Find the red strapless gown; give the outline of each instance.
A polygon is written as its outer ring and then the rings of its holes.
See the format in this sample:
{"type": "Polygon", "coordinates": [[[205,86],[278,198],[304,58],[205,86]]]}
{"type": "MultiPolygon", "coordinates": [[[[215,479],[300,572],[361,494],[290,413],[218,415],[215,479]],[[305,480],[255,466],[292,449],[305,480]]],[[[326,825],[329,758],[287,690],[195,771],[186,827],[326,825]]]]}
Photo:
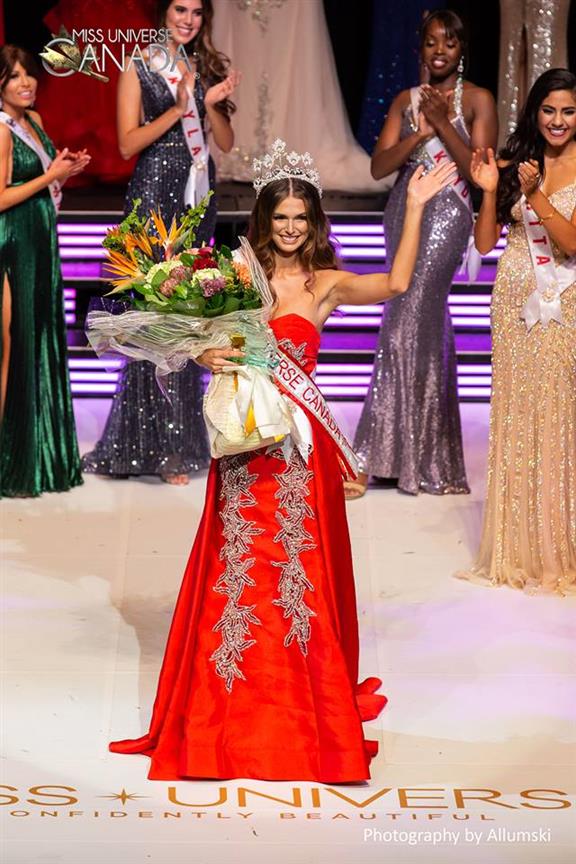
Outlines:
{"type": "MultiPolygon", "coordinates": [[[[382,683],[373,677],[358,686],[358,628],[351,554],[341,475],[334,443],[312,416],[314,447],[307,466],[295,451],[288,465],[277,453],[258,452],[213,460],[209,474],[205,507],[183,581],[168,640],[149,733],[138,740],[114,742],[109,748],[116,753],[142,753],[151,757],[150,779],[205,778],[252,778],[270,780],[308,780],[335,784],[369,779],[369,760],[377,751],[377,743],[364,740],[361,721],[377,717],[387,700],[374,692],[382,683]]],[[[297,315],[285,315],[271,322],[279,343],[309,374],[314,368],[321,338],[311,322],[297,315]]]]}

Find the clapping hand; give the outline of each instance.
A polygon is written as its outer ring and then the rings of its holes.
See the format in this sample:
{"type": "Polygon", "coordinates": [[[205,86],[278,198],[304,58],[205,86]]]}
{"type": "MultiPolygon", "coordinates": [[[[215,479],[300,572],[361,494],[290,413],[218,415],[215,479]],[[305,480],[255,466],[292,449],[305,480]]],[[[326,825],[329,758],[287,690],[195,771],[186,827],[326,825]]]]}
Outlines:
{"type": "Polygon", "coordinates": [[[193,92],[194,85],[194,81],[193,77],[190,73],[186,72],[178,82],[176,90],[176,94],[175,103],[178,110],[183,116],[186,113],[191,92],[193,92]]]}
{"type": "Polygon", "coordinates": [[[51,180],[57,180],[62,186],[70,176],[74,176],[82,172],[90,162],[91,158],[86,149],[74,152],[65,147],[62,151],[58,150],[55,158],[51,164],[48,172],[51,176],[51,180]]]}
{"type": "Polygon", "coordinates": [[[424,166],[420,165],[415,171],[408,185],[407,193],[409,202],[418,205],[423,205],[432,198],[442,189],[453,183],[457,176],[457,169],[454,162],[447,162],[437,166],[424,175],[424,166]]]}
{"type": "Polygon", "coordinates": [[[470,169],[471,178],[476,185],[485,192],[491,193],[497,190],[499,179],[499,172],[493,148],[477,148],[473,152],[470,169]]]}
{"type": "Polygon", "coordinates": [[[229,75],[222,81],[209,87],[206,92],[204,101],[207,106],[212,107],[218,103],[230,97],[240,82],[241,78],[241,74],[235,70],[231,70],[229,75]]]}
{"type": "Polygon", "coordinates": [[[518,169],[518,176],[520,183],[520,188],[523,195],[527,198],[537,190],[542,180],[540,172],[539,166],[536,160],[532,159],[531,160],[520,163],[518,169]]]}
{"type": "Polygon", "coordinates": [[[428,85],[423,85],[420,89],[420,111],[432,126],[437,129],[448,119],[449,113],[449,99],[438,90],[428,85]]]}
{"type": "Polygon", "coordinates": [[[431,125],[422,111],[419,111],[418,116],[418,131],[423,139],[427,140],[435,136],[436,133],[434,127],[431,125]]]}

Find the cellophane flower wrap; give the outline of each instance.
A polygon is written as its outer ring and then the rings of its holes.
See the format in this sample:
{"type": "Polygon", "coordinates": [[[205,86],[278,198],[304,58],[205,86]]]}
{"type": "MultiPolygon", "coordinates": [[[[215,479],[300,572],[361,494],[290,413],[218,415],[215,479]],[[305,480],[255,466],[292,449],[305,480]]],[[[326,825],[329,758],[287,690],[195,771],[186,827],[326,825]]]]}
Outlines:
{"type": "Polygon", "coordinates": [[[88,339],[98,355],[119,354],[134,360],[147,360],[155,365],[160,386],[164,375],[179,371],[191,360],[210,348],[243,347],[246,354],[242,364],[212,376],[204,400],[204,411],[213,457],[253,450],[283,440],[290,432],[293,422],[293,407],[274,385],[270,373],[276,361],[276,342],[268,322],[274,300],[268,281],[247,240],[240,237],[240,249],[233,253],[228,248],[194,247],[194,232],[201,220],[208,202],[208,198],[167,229],[159,213],[152,212],[146,219],[137,214],[140,201],[135,201],[132,213],[109,233],[104,241],[113,290],[110,294],[125,300],[128,308],[118,314],[102,310],[89,311],[86,322],[88,339]]]}

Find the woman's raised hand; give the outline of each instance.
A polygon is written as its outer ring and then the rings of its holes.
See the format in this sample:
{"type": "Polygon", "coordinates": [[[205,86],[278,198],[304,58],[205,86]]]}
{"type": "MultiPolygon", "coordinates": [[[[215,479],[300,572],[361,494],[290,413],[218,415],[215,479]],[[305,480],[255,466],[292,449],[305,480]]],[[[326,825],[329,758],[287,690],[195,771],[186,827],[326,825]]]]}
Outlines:
{"type": "Polygon", "coordinates": [[[447,96],[436,89],[429,85],[423,85],[420,89],[420,111],[425,117],[428,122],[436,129],[442,125],[449,117],[449,104],[447,96]]]}
{"type": "Polygon", "coordinates": [[[91,158],[86,150],[72,153],[65,147],[62,151],[58,151],[47,172],[51,181],[56,180],[62,184],[70,177],[78,174],[82,172],[90,162],[91,158]]]}
{"type": "Polygon", "coordinates": [[[493,148],[477,148],[473,150],[470,172],[474,184],[485,192],[491,193],[496,191],[499,180],[499,172],[493,148]]]}
{"type": "Polygon", "coordinates": [[[423,205],[432,198],[442,189],[453,183],[457,176],[457,169],[454,162],[446,162],[425,173],[423,165],[418,166],[409,182],[407,190],[408,202],[412,204],[423,205]]]}
{"type": "Polygon", "coordinates": [[[178,82],[177,86],[175,103],[178,110],[181,115],[185,114],[188,108],[189,94],[193,86],[193,79],[187,72],[178,82]]]}
{"type": "Polygon", "coordinates": [[[422,111],[420,111],[418,115],[418,131],[422,137],[427,140],[435,136],[436,134],[434,127],[431,125],[422,111]]]}
{"type": "Polygon", "coordinates": [[[542,180],[538,163],[536,160],[531,160],[520,163],[518,169],[518,176],[520,184],[520,188],[523,195],[527,198],[537,190],[542,180]]]}
{"type": "Polygon", "coordinates": [[[207,89],[204,100],[206,105],[212,107],[218,103],[230,97],[240,82],[242,74],[235,70],[231,70],[230,73],[224,80],[213,85],[207,89]]]}
{"type": "Polygon", "coordinates": [[[196,358],[196,362],[210,370],[214,375],[222,372],[224,368],[237,366],[237,364],[230,361],[230,358],[245,358],[245,353],[239,349],[227,348],[217,348],[206,350],[196,358]]]}

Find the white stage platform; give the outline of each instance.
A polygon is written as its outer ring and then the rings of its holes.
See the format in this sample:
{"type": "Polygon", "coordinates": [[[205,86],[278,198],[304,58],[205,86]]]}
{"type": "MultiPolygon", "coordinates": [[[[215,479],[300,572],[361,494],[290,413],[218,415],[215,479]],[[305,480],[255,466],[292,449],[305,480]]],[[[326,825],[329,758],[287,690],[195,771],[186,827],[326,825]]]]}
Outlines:
{"type": "MultiPolygon", "coordinates": [[[[147,728],[164,642],[176,593],[201,511],[205,476],[195,477],[187,488],[173,488],[152,478],[115,481],[88,476],[84,486],[66,494],[2,502],[4,608],[2,684],[5,747],[0,794],[2,864],[258,864],[356,864],[360,862],[467,864],[569,864],[576,851],[575,599],[555,597],[531,597],[506,588],[489,589],[461,582],[450,575],[470,562],[480,529],[489,406],[462,405],[472,496],[411,497],[380,488],[348,505],[357,578],[363,673],[382,677],[389,704],[369,733],[381,741],[370,785],[329,787],[307,783],[221,782],[148,782],[148,759],[108,754],[110,738],[138,736],[147,728]]],[[[85,451],[99,433],[108,407],[106,401],[83,399],[76,403],[81,444],[85,451]]],[[[350,432],[357,417],[358,404],[335,403],[335,413],[350,432]]]]}

